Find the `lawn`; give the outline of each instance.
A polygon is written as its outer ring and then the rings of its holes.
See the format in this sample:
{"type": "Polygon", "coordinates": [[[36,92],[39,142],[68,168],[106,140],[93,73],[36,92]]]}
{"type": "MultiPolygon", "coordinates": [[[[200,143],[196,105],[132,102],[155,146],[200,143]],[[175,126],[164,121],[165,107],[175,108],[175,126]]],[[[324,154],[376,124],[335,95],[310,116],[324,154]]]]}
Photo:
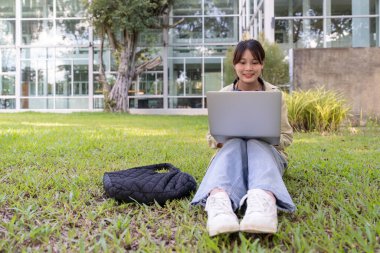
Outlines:
{"type": "Polygon", "coordinates": [[[0,252],[115,252],[134,251],[141,252],[205,252],[380,252],[380,127],[375,125],[357,129],[357,134],[345,129],[333,134],[303,133],[295,134],[294,144],[288,149],[290,162],[285,181],[297,207],[295,214],[279,213],[279,232],[274,235],[259,235],[238,233],[210,238],[206,230],[206,213],[199,207],[189,208],[189,199],[170,201],[165,206],[153,205],[121,204],[105,197],[102,182],[104,172],[163,162],[168,162],[193,176],[199,184],[214,151],[208,148],[205,138],[207,130],[207,118],[203,116],[147,116],[120,114],[88,113],[58,114],[19,113],[0,115],[0,252]]]}

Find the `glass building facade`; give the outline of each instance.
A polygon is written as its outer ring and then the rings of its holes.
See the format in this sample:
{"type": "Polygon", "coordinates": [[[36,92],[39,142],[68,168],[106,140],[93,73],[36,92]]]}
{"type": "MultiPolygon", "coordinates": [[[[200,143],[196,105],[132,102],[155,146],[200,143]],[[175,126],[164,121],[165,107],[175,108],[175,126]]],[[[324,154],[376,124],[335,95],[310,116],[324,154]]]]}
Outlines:
{"type": "MultiPolygon", "coordinates": [[[[207,91],[218,90],[225,85],[223,71],[226,50],[248,35],[257,38],[262,32],[268,40],[277,42],[286,51],[293,48],[366,47],[379,47],[380,37],[379,0],[180,0],[176,0],[170,14],[171,23],[184,19],[179,25],[168,31],[146,31],[139,39],[139,46],[148,47],[151,54],[161,55],[163,60],[161,65],[140,75],[129,90],[129,104],[132,111],[162,111],[195,109],[204,110],[207,106],[205,95],[207,91]]],[[[82,0],[0,0],[0,111],[22,111],[26,110],[47,111],[91,111],[103,109],[103,97],[98,73],[99,41],[86,20],[82,0]]],[[[105,63],[107,79],[112,83],[116,78],[117,64],[110,50],[106,49],[103,55],[105,63]]]]}

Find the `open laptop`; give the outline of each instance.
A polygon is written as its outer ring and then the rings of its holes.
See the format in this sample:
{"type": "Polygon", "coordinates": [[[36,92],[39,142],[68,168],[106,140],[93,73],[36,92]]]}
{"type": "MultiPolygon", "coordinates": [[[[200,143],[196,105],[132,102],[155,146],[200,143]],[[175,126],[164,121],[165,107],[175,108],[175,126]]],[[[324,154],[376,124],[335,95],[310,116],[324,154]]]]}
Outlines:
{"type": "Polygon", "coordinates": [[[282,93],[277,91],[240,91],[236,92],[228,91],[211,91],[207,93],[207,101],[209,128],[211,135],[215,138],[218,143],[223,143],[227,140],[235,137],[247,139],[259,139],[273,145],[278,145],[280,140],[281,114],[281,105],[282,93]]]}

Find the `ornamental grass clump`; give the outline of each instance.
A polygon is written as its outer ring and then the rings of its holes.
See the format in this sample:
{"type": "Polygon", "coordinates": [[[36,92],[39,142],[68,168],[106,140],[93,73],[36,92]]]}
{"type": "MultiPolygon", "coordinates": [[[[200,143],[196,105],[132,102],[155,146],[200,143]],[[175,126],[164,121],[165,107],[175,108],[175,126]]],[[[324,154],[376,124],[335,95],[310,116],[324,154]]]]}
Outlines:
{"type": "Polygon", "coordinates": [[[336,131],[348,115],[349,108],[345,100],[341,94],[331,90],[327,90],[323,87],[305,91],[296,91],[289,95],[290,94],[285,95],[288,109],[289,122],[296,131],[312,131],[327,132],[336,131]]]}

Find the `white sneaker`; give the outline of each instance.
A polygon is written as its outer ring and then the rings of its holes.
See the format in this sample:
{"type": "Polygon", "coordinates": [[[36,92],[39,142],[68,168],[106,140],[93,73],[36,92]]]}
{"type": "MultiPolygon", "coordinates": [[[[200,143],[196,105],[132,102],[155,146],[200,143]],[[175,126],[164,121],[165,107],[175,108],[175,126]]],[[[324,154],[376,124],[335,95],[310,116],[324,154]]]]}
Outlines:
{"type": "Polygon", "coordinates": [[[240,228],[238,219],[232,208],[231,201],[227,193],[223,192],[218,192],[218,193],[211,195],[207,198],[206,206],[205,211],[206,209],[208,215],[207,228],[210,236],[214,236],[218,234],[225,233],[230,233],[239,231],[240,228]]]}
{"type": "Polygon", "coordinates": [[[248,191],[247,196],[247,207],[245,215],[240,224],[240,230],[245,232],[256,233],[276,233],[277,231],[278,220],[277,217],[277,209],[275,201],[268,193],[263,190],[259,189],[253,189],[248,191]]]}

